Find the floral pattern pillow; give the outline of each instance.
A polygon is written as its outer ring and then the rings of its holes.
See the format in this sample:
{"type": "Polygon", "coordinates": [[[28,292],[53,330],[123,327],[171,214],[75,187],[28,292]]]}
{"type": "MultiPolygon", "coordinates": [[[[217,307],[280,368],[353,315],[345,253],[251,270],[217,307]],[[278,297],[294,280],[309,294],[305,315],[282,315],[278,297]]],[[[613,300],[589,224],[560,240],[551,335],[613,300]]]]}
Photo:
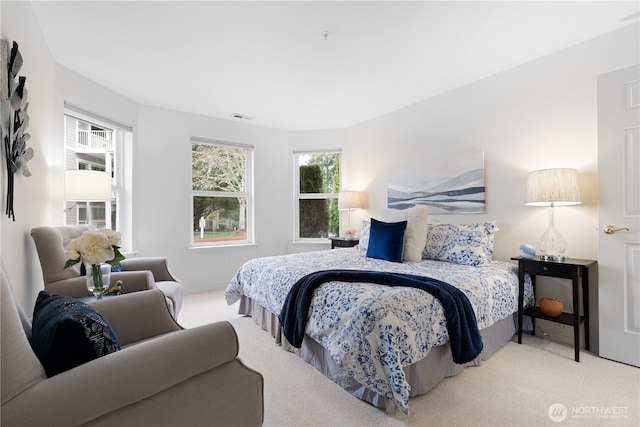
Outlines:
{"type": "Polygon", "coordinates": [[[362,225],[361,232],[358,245],[355,247],[365,254],[367,252],[369,240],[370,232],[370,220],[363,220],[362,225]]]}
{"type": "Polygon", "coordinates": [[[494,222],[481,222],[483,223],[463,224],[429,224],[426,245],[422,255],[423,259],[428,259],[444,261],[465,265],[476,266],[491,263],[494,241],[494,234],[498,229],[494,222]]]}

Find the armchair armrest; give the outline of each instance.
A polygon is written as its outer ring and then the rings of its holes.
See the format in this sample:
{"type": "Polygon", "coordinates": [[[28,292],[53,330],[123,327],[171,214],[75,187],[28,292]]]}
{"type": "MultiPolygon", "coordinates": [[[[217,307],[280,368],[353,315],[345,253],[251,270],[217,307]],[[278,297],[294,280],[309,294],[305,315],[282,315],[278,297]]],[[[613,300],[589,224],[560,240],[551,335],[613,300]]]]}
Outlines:
{"type": "Polygon", "coordinates": [[[124,271],[143,270],[149,270],[153,273],[154,281],[168,281],[181,282],[171,274],[168,268],[167,259],[164,257],[141,257],[139,258],[131,258],[121,261],[121,265],[124,271]]]}
{"type": "MultiPolygon", "coordinates": [[[[121,279],[123,283],[122,292],[126,293],[152,289],[157,289],[152,273],[146,269],[141,271],[133,271],[111,272],[111,283],[116,283],[114,282],[121,279]]],[[[45,289],[49,292],[69,296],[75,298],[81,298],[88,297],[92,295],[88,290],[86,286],[86,276],[78,276],[53,282],[46,284],[45,289]]]]}
{"type": "Polygon", "coordinates": [[[191,329],[172,332],[97,359],[42,381],[26,390],[3,406],[3,424],[12,425],[50,425],[52,421],[60,425],[80,425],[148,398],[235,359],[238,351],[237,335],[229,322],[219,322],[191,329]],[[69,405],[73,405],[73,410],[69,410],[69,405]]]}
{"type": "Polygon", "coordinates": [[[115,284],[117,280],[122,280],[122,293],[129,293],[153,289],[157,289],[157,287],[152,273],[147,270],[142,270],[140,271],[129,271],[111,272],[111,285],[115,284]]]}
{"type": "Polygon", "coordinates": [[[114,331],[122,347],[157,336],[182,329],[176,322],[169,312],[164,294],[159,289],[124,294],[116,297],[112,297],[91,301],[89,304],[105,317],[114,331]]]}
{"type": "Polygon", "coordinates": [[[75,277],[61,280],[55,282],[51,282],[45,285],[45,290],[52,293],[69,296],[75,298],[82,298],[92,296],[92,293],[88,291],[86,284],[86,277],[84,276],[75,277]]]}

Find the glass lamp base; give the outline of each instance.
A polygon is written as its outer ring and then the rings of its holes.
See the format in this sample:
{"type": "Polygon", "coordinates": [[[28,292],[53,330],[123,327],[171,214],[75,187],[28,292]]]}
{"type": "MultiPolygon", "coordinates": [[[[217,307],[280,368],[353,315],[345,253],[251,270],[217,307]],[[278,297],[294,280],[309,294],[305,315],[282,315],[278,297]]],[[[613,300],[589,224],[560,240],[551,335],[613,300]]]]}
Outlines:
{"type": "Polygon", "coordinates": [[[548,228],[541,237],[539,242],[542,255],[539,257],[544,261],[563,261],[565,258],[563,254],[566,248],[566,242],[562,236],[557,230],[555,226],[554,213],[554,207],[552,203],[549,209],[549,221],[548,228]]]}

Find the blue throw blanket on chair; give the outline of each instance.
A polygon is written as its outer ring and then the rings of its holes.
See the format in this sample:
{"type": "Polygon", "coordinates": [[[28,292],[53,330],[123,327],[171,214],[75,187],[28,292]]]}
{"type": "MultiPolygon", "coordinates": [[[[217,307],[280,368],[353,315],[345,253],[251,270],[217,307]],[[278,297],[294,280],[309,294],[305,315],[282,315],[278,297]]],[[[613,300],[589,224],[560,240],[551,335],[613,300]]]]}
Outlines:
{"type": "Polygon", "coordinates": [[[322,284],[331,281],[373,283],[390,286],[401,286],[422,289],[437,298],[443,306],[447,325],[453,361],[458,364],[466,363],[475,359],[481,352],[484,347],[472,306],[465,294],[454,286],[433,278],[399,273],[355,270],[338,270],[320,271],[308,274],[297,281],[287,295],[281,312],[278,316],[286,337],[294,347],[301,347],[306,328],[307,319],[314,290],[322,284]]]}

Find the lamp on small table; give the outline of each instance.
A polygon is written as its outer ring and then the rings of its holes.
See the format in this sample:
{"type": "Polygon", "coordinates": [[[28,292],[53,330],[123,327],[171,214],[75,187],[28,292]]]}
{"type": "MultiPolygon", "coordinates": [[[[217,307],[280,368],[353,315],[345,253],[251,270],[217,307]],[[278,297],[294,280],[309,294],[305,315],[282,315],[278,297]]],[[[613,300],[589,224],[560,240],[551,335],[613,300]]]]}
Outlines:
{"type": "Polygon", "coordinates": [[[539,243],[542,254],[541,259],[547,261],[561,261],[565,259],[564,254],[566,247],[566,241],[555,227],[554,210],[555,206],[577,205],[581,203],[576,169],[567,168],[558,168],[530,171],[527,178],[527,190],[526,205],[533,206],[549,206],[549,221],[547,229],[541,237],[539,243]]]}
{"type": "Polygon", "coordinates": [[[338,210],[347,210],[349,215],[348,222],[347,232],[345,235],[345,239],[354,239],[354,234],[351,227],[351,211],[353,210],[362,208],[362,193],[358,191],[340,191],[338,195],[338,210]]]}

